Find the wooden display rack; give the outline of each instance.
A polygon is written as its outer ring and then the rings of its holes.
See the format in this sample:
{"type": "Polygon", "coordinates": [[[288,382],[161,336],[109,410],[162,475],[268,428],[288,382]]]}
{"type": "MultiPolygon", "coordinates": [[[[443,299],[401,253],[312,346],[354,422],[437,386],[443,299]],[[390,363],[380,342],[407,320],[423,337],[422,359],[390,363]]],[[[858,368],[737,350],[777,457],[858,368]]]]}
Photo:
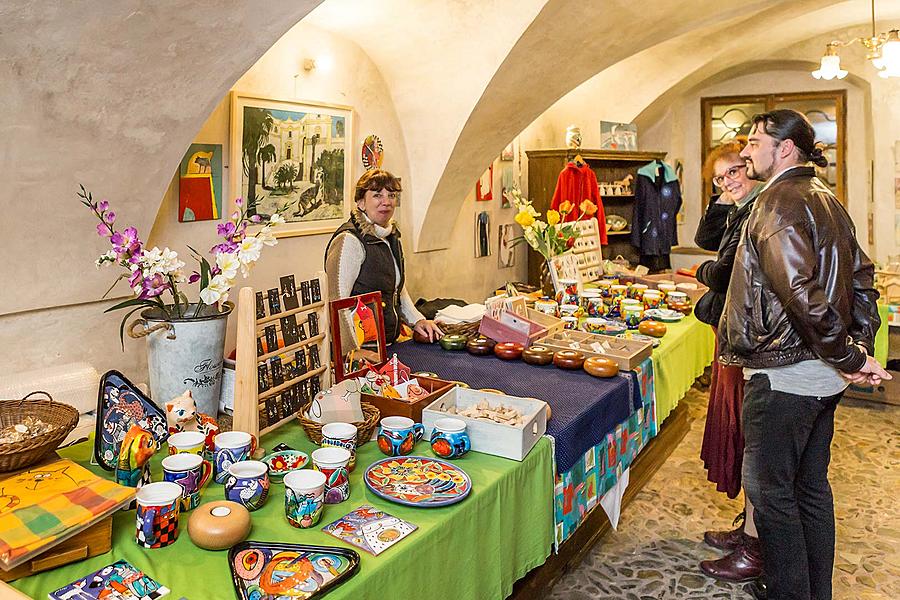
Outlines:
{"type": "MultiPolygon", "coordinates": [[[[294,411],[274,423],[268,423],[260,430],[260,411],[265,409],[265,401],[278,395],[303,382],[316,377],[320,378],[320,389],[331,388],[330,351],[331,336],[328,309],[327,279],[324,271],[318,271],[313,279],[318,279],[321,299],[318,301],[258,318],[256,307],[256,293],[253,288],[244,287],[240,290],[238,299],[234,404],[233,430],[248,432],[258,437],[277,428],[295,418],[298,411],[294,411]],[[293,357],[297,351],[304,351],[311,346],[317,346],[320,366],[292,377],[288,368],[284,368],[284,382],[260,393],[259,389],[259,367],[274,357],[282,356],[293,357]],[[281,331],[280,320],[286,317],[304,317],[299,323],[299,327],[305,327],[311,314],[315,314],[318,321],[318,334],[280,348],[272,349],[266,347],[264,353],[258,354],[257,341],[267,326],[275,325],[277,330],[281,331]]],[[[304,400],[295,403],[298,407],[307,404],[304,400]]]]}

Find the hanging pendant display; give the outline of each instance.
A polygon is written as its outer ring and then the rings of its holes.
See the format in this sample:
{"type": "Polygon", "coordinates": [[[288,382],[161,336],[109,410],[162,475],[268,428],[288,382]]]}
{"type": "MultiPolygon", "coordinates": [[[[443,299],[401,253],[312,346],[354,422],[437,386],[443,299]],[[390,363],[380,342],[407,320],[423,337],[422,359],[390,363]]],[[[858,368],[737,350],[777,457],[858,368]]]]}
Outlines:
{"type": "Polygon", "coordinates": [[[382,142],[378,136],[371,134],[366,137],[363,144],[361,153],[363,165],[366,171],[382,168],[384,156],[382,142]]]}

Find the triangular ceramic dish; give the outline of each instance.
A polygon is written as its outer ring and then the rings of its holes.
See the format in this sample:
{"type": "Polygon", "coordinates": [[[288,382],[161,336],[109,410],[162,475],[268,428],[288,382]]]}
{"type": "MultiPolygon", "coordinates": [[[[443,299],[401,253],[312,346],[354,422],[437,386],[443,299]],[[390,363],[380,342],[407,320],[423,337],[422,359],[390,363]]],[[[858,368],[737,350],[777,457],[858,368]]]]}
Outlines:
{"type": "Polygon", "coordinates": [[[96,427],[94,445],[94,453],[98,464],[107,471],[113,471],[116,467],[119,449],[128,430],[134,422],[151,433],[159,446],[169,437],[165,413],[148,397],[118,371],[112,370],[104,374],[99,385],[96,427]]]}
{"type": "Polygon", "coordinates": [[[355,574],[358,568],[360,559],[359,554],[353,550],[335,547],[292,544],[273,542],[244,541],[234,546],[229,551],[228,559],[236,593],[241,600],[288,597],[317,598],[326,593],[355,574]]]}

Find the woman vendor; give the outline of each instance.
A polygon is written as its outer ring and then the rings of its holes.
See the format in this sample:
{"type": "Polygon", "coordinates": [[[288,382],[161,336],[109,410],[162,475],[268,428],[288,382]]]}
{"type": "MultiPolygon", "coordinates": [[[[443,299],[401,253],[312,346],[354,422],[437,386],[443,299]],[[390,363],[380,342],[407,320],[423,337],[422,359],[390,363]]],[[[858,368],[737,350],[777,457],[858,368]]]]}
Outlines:
{"type": "MultiPolygon", "coordinates": [[[[381,292],[386,343],[392,343],[399,337],[403,322],[411,325],[416,333],[432,342],[443,334],[433,321],[427,320],[415,307],[405,287],[405,269],[399,231],[392,219],[401,189],[400,180],[385,170],[369,170],[356,183],[354,198],[355,204],[348,221],[339,227],[332,237],[326,249],[325,265],[331,300],[377,291],[381,292]]],[[[356,337],[343,331],[345,325],[342,319],[342,341],[343,351],[354,348],[356,337]]],[[[367,356],[364,349],[360,354],[367,356]]]]}

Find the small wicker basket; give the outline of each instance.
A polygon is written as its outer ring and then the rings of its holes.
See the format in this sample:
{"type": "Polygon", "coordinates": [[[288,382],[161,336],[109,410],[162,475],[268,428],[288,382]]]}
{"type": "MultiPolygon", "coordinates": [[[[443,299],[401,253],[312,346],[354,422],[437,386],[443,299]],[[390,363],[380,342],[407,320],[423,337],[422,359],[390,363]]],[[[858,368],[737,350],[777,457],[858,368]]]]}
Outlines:
{"type": "Polygon", "coordinates": [[[55,450],[76,426],[79,419],[79,411],[70,405],[54,401],[48,392],[37,391],[29,394],[20,400],[0,400],[0,429],[21,423],[24,418],[30,416],[37,418],[44,422],[55,426],[52,430],[37,436],[22,441],[4,444],[0,444],[0,472],[8,472],[22,469],[39,461],[46,455],[55,450]],[[29,399],[38,394],[43,394],[47,399],[29,399]]]}
{"type": "Polygon", "coordinates": [[[449,324],[440,322],[436,323],[444,334],[454,334],[463,335],[467,337],[472,337],[478,335],[481,319],[475,322],[469,323],[449,324]]]}
{"type": "MultiPolygon", "coordinates": [[[[363,401],[361,405],[365,418],[363,422],[352,423],[357,427],[357,446],[360,446],[369,441],[378,425],[381,416],[378,408],[371,404],[363,401]]],[[[311,404],[310,402],[301,408],[297,415],[297,419],[311,441],[317,445],[321,444],[322,436],[322,428],[323,424],[314,421],[307,417],[307,412],[311,404]]]]}

